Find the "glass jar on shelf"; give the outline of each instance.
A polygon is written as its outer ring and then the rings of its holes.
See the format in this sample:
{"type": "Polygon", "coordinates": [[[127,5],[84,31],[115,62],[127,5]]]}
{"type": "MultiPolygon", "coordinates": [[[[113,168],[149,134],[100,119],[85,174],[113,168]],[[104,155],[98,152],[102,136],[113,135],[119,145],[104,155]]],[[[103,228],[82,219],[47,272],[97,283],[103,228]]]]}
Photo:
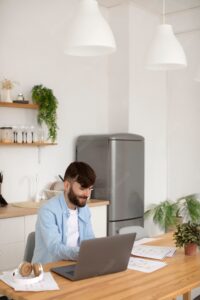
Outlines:
{"type": "Polygon", "coordinates": [[[12,127],[8,126],[4,126],[6,127],[1,127],[1,142],[4,143],[12,143],[13,141],[12,127]]]}
{"type": "Polygon", "coordinates": [[[12,128],[12,134],[13,142],[16,143],[17,143],[18,131],[18,126],[17,125],[13,125],[12,128]]]}
{"type": "Polygon", "coordinates": [[[43,127],[41,126],[42,127],[38,127],[37,132],[37,138],[39,143],[44,143],[45,141],[45,132],[43,127]]]}

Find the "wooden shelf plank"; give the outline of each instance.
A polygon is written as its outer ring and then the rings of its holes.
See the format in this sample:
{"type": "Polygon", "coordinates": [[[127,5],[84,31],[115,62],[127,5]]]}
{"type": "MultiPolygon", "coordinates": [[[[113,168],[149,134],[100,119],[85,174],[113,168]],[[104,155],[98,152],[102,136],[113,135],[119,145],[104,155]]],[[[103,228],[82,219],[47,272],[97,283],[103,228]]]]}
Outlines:
{"type": "Polygon", "coordinates": [[[38,105],[36,104],[29,103],[29,104],[16,103],[2,102],[4,101],[0,102],[0,107],[6,107],[15,108],[19,108],[34,109],[38,109],[38,105]]]}
{"type": "Polygon", "coordinates": [[[23,146],[27,147],[42,146],[40,147],[46,146],[57,145],[57,143],[45,142],[41,143],[43,142],[26,143],[15,143],[11,142],[7,143],[0,142],[0,146],[23,146]]]}

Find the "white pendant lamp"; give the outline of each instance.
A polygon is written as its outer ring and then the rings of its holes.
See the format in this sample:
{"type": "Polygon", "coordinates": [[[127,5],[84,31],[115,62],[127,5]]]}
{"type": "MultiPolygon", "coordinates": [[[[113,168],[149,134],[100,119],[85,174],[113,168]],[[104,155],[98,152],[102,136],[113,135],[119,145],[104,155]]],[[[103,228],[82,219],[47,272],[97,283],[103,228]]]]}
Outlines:
{"type": "Polygon", "coordinates": [[[96,0],[79,0],[78,8],[71,22],[67,31],[65,47],[65,54],[77,56],[95,56],[104,55],[112,53],[116,50],[116,46],[114,37],[112,32],[108,24],[101,14],[96,0]]]}
{"type": "Polygon", "coordinates": [[[158,26],[156,34],[149,49],[147,60],[147,68],[151,70],[173,70],[185,68],[187,65],[186,57],[183,49],[180,43],[177,39],[173,32],[172,26],[168,24],[164,24],[165,22],[165,0],[163,0],[163,24],[158,26]]]}

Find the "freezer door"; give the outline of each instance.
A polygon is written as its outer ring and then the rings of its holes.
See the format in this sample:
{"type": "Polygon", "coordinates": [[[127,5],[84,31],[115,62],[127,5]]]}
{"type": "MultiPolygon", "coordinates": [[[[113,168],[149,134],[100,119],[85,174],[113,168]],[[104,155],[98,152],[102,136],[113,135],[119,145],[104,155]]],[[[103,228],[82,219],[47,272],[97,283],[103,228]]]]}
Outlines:
{"type": "Polygon", "coordinates": [[[120,229],[127,226],[142,226],[143,228],[144,222],[143,218],[137,218],[139,219],[134,219],[126,221],[109,222],[108,221],[107,228],[107,235],[112,236],[110,235],[115,235],[119,233],[119,229],[120,229]]]}
{"type": "Polygon", "coordinates": [[[111,154],[110,175],[111,183],[110,190],[110,194],[109,217],[109,221],[115,221],[126,220],[136,218],[143,218],[144,210],[144,141],[118,140],[111,140],[110,143],[111,154]]]}

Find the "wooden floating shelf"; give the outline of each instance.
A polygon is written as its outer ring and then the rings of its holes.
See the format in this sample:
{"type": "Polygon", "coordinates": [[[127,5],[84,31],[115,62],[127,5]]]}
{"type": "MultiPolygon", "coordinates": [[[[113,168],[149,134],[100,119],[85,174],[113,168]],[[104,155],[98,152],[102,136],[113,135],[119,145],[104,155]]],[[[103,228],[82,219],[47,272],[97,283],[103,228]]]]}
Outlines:
{"type": "Polygon", "coordinates": [[[43,147],[41,146],[46,146],[57,145],[57,143],[43,142],[44,143],[39,142],[29,143],[16,143],[10,142],[6,143],[0,142],[0,146],[21,146],[30,147],[39,146],[43,147]]]}
{"type": "Polygon", "coordinates": [[[34,109],[38,109],[39,106],[36,104],[28,103],[30,104],[17,103],[5,102],[1,101],[3,102],[0,102],[0,107],[6,107],[15,108],[19,108],[34,109]]]}

